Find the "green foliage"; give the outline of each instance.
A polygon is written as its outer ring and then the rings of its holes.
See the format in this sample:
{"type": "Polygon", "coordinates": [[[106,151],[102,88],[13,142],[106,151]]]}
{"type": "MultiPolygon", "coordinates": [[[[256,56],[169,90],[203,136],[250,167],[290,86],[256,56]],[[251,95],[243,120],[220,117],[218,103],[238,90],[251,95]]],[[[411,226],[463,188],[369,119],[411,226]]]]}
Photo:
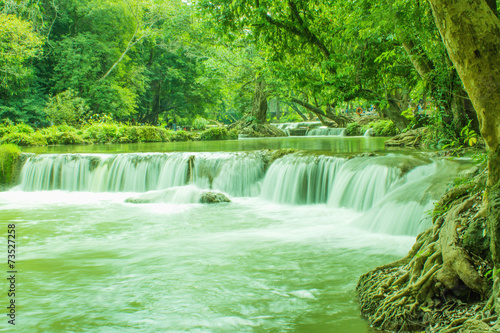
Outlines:
{"type": "Polygon", "coordinates": [[[200,137],[201,141],[220,140],[226,140],[230,137],[229,136],[227,129],[224,127],[213,127],[201,132],[200,137]]]}
{"type": "Polygon", "coordinates": [[[0,184],[6,184],[11,182],[12,180],[13,169],[15,165],[16,160],[20,157],[20,151],[19,147],[13,144],[2,144],[0,147],[0,184]]]}
{"type": "Polygon", "coordinates": [[[362,134],[371,127],[373,130],[373,134],[374,136],[383,137],[388,137],[398,135],[399,131],[395,125],[391,120],[378,120],[380,121],[370,123],[362,127],[360,133],[362,134]]]}
{"type": "Polygon", "coordinates": [[[170,131],[169,134],[170,141],[192,141],[194,137],[193,136],[191,133],[181,130],[177,131],[170,131]]]}
{"type": "MultiPolygon", "coordinates": [[[[135,126],[133,127],[125,127],[125,133],[129,132],[130,133],[137,133],[136,140],[131,142],[169,142],[167,130],[163,128],[152,126],[135,126]]],[[[134,136],[130,135],[128,136],[132,138],[134,136]]]]}
{"type": "Polygon", "coordinates": [[[472,120],[470,120],[466,126],[461,129],[460,133],[460,137],[456,138],[453,139],[450,143],[446,144],[441,148],[444,149],[448,149],[450,148],[455,150],[455,151],[459,150],[465,146],[465,145],[470,147],[474,146],[477,142],[477,134],[471,127],[472,120]]]}
{"type": "Polygon", "coordinates": [[[25,88],[25,85],[33,73],[33,68],[27,65],[28,60],[38,55],[43,42],[41,37],[34,33],[30,23],[21,19],[15,15],[7,15],[0,12],[0,93],[9,96],[19,94],[19,90],[25,88]]]}
{"type": "Polygon", "coordinates": [[[43,146],[47,145],[47,141],[42,134],[38,132],[31,134],[24,133],[20,132],[14,132],[3,136],[0,140],[0,144],[14,144],[18,146],[43,146]]]}
{"type": "Polygon", "coordinates": [[[121,126],[116,123],[95,123],[84,128],[82,136],[84,140],[96,143],[111,143],[116,142],[117,138],[121,138],[120,131],[121,126]]]}
{"type": "Polygon", "coordinates": [[[304,120],[295,112],[291,113],[290,113],[281,117],[280,120],[281,123],[296,122],[301,122],[304,120]]]}
{"type": "Polygon", "coordinates": [[[208,121],[204,118],[200,117],[198,117],[193,121],[192,127],[196,130],[201,130],[201,131],[205,130],[207,125],[208,125],[208,121]]]}
{"type": "Polygon", "coordinates": [[[0,143],[5,144],[14,144],[20,146],[38,146],[47,144],[43,136],[39,133],[35,133],[34,129],[28,125],[20,123],[21,124],[14,125],[11,123],[5,126],[0,126],[0,143]]]}
{"type": "Polygon", "coordinates": [[[85,143],[85,141],[77,131],[75,128],[68,125],[61,125],[57,126],[53,126],[42,129],[38,131],[43,135],[47,142],[47,144],[53,145],[56,144],[64,144],[62,145],[71,144],[80,144],[85,143]]]}
{"type": "Polygon", "coordinates": [[[361,125],[355,122],[354,122],[347,124],[345,132],[345,134],[348,136],[357,136],[362,135],[361,130],[361,125]]]}
{"type": "Polygon", "coordinates": [[[56,125],[66,124],[74,126],[77,126],[82,117],[89,109],[84,99],[78,97],[77,93],[70,89],[69,89],[49,99],[47,106],[44,110],[50,120],[56,125]]]}
{"type": "Polygon", "coordinates": [[[237,140],[238,138],[238,134],[239,136],[238,130],[235,128],[234,128],[228,131],[228,139],[231,140],[237,140]]]}

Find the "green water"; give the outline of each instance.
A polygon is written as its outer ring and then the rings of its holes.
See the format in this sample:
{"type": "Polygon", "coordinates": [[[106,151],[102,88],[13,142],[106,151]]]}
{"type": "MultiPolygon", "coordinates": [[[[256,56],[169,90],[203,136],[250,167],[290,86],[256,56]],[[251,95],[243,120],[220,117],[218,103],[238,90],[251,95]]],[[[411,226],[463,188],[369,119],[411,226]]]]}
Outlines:
{"type": "Polygon", "coordinates": [[[91,145],[69,146],[51,146],[24,148],[23,151],[37,153],[121,153],[142,151],[143,152],[173,152],[177,151],[196,152],[237,151],[248,151],[264,149],[274,149],[291,148],[322,153],[330,153],[346,154],[364,152],[380,152],[384,151],[384,143],[388,138],[358,137],[286,137],[284,138],[240,139],[241,140],[207,141],[173,142],[165,143],[116,144],[91,145]]]}
{"type": "MultiPolygon", "coordinates": [[[[2,239],[7,240],[7,224],[16,224],[16,327],[7,323],[7,279],[1,285],[3,314],[0,324],[0,332],[324,332],[366,333],[372,331],[360,316],[355,297],[355,286],[360,275],[378,266],[403,256],[413,244],[414,238],[370,233],[349,225],[362,214],[352,210],[324,205],[282,205],[266,201],[260,197],[233,198],[231,203],[213,205],[191,204],[130,204],[124,202],[133,193],[100,193],[55,191],[27,192],[13,190],[0,193],[0,213],[2,217],[2,239]]],[[[37,152],[122,152],[134,150],[151,151],[249,150],[267,148],[292,148],[345,153],[380,150],[383,140],[370,138],[319,139],[284,138],[286,139],[127,145],[114,145],[37,148],[37,152]]]]}
{"type": "MultiPolygon", "coordinates": [[[[19,192],[0,195],[3,223],[15,223],[18,233],[18,311],[16,331],[29,332],[369,332],[368,324],[359,317],[354,290],[359,275],[402,254],[412,243],[413,239],[368,234],[345,225],[358,214],[346,210],[331,209],[323,205],[309,206],[279,206],[251,198],[241,198],[230,204],[216,205],[135,205],[122,203],[127,194],[66,193],[62,192],[30,193],[19,192]]],[[[0,325],[4,332],[10,331],[5,319],[0,325]]]]}

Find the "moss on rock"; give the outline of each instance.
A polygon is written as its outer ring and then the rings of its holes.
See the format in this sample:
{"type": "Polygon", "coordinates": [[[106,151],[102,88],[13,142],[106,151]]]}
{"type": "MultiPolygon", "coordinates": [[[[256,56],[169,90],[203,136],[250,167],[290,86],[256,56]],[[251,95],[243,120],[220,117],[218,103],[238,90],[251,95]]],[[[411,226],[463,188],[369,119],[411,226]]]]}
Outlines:
{"type": "Polygon", "coordinates": [[[13,144],[4,144],[0,146],[0,185],[8,185],[13,183],[15,179],[15,175],[17,174],[18,164],[20,160],[21,152],[20,148],[13,144]]]}

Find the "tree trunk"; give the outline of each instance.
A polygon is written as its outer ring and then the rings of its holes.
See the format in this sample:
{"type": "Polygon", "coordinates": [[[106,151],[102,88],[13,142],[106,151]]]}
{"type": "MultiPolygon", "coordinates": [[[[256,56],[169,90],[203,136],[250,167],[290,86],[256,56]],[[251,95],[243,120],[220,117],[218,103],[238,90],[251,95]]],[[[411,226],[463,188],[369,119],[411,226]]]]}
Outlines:
{"type": "Polygon", "coordinates": [[[309,120],[306,115],[304,115],[294,103],[291,103],[289,104],[292,109],[305,121],[308,121],[309,120]]]}
{"type": "MultiPolygon", "coordinates": [[[[339,116],[335,115],[331,112],[327,114],[322,110],[319,108],[315,106],[303,101],[296,98],[291,98],[292,102],[296,103],[304,107],[317,116],[318,116],[321,122],[321,117],[325,117],[332,120],[336,123],[338,127],[345,127],[347,123],[351,122],[352,120],[343,116],[339,116]]],[[[326,124],[323,120],[321,124],[326,124]]]]}
{"type": "Polygon", "coordinates": [[[268,103],[267,98],[268,98],[268,94],[266,90],[266,84],[264,79],[258,78],[256,81],[254,94],[252,106],[252,116],[254,116],[258,124],[262,124],[266,123],[266,119],[268,107],[268,103]]]}
{"type": "Polygon", "coordinates": [[[280,102],[280,100],[278,96],[275,100],[276,104],[276,109],[275,113],[277,121],[279,122],[281,117],[280,102]]]}
{"type": "MultiPolygon", "coordinates": [[[[491,10],[485,0],[430,0],[435,20],[451,59],[466,89],[477,112],[481,133],[490,151],[497,152],[499,147],[500,135],[500,69],[500,21],[491,10]]],[[[490,174],[489,185],[497,184],[500,178],[499,174],[490,174]]]]}
{"type": "MultiPolygon", "coordinates": [[[[461,79],[477,113],[480,130],[489,151],[488,170],[488,189],[484,200],[488,210],[488,220],[491,239],[491,246],[492,258],[496,268],[500,268],[500,220],[499,216],[500,206],[499,192],[500,182],[500,56],[500,21],[490,8],[485,0],[429,0],[431,5],[435,21],[450,57],[461,79]]],[[[494,298],[498,295],[499,290],[494,290],[494,298]]],[[[498,286],[498,274],[496,284],[498,286]]]]}
{"type": "Polygon", "coordinates": [[[383,110],[385,116],[394,122],[394,123],[399,130],[402,131],[408,127],[409,121],[407,118],[401,115],[402,111],[403,111],[401,107],[398,105],[397,100],[393,95],[389,94],[387,94],[386,98],[389,104],[389,106],[387,109],[383,110]]]}

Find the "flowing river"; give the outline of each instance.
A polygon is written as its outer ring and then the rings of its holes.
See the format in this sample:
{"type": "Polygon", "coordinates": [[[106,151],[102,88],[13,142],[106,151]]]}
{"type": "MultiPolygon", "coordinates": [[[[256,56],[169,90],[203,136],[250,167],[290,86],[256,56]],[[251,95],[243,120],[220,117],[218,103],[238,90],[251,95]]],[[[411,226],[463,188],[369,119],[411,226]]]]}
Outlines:
{"type": "MultiPolygon", "coordinates": [[[[16,332],[373,332],[359,315],[355,297],[355,286],[360,275],[378,266],[403,256],[412,246],[416,235],[431,224],[428,213],[453,177],[470,167],[471,163],[428,158],[425,153],[391,153],[373,157],[347,158],[350,153],[383,150],[383,141],[375,138],[343,138],[339,137],[232,141],[209,144],[134,145],[45,148],[25,161],[17,188],[0,193],[0,212],[4,226],[15,223],[17,257],[16,332]],[[317,153],[295,153],[276,158],[269,152],[254,149],[287,147],[307,149],[317,153]],[[231,202],[207,204],[199,200],[208,192],[225,194],[231,202]],[[331,157],[317,152],[330,152],[331,157]]],[[[9,333],[12,329],[5,319],[0,322],[0,331],[9,333]]]]}

